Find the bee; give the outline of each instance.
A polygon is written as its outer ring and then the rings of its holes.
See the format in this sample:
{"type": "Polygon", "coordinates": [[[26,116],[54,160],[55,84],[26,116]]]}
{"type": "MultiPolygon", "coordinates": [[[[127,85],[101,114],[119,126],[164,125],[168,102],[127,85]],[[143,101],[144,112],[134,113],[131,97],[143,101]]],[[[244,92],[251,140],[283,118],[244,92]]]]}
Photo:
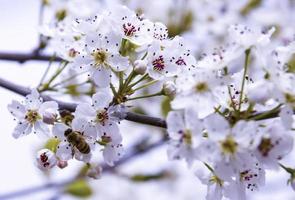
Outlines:
{"type": "Polygon", "coordinates": [[[84,138],[80,132],[74,131],[70,128],[66,130],[64,134],[67,139],[68,142],[79,150],[81,153],[86,154],[90,153],[90,147],[88,143],[86,142],[84,138]]]}

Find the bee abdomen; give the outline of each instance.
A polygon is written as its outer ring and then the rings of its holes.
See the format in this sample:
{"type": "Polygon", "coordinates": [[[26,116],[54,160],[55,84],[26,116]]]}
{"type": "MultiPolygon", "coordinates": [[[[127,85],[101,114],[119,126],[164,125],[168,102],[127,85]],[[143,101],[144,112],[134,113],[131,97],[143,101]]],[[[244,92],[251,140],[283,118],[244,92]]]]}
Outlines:
{"type": "Polygon", "coordinates": [[[90,148],[88,144],[84,141],[85,142],[80,142],[80,143],[76,145],[76,147],[81,153],[86,154],[90,153],[90,148]]]}

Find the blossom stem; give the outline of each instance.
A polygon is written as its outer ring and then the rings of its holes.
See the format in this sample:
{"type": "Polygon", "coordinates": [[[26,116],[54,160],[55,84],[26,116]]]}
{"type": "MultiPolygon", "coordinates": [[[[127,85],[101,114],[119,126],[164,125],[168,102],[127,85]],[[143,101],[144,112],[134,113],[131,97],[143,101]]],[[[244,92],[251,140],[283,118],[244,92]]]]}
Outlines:
{"type": "Polygon", "coordinates": [[[64,79],[64,80],[57,83],[51,86],[53,87],[53,88],[69,81],[70,81],[75,78],[88,72],[86,70],[85,72],[79,73],[76,74],[66,79],[64,79]]]}
{"type": "Polygon", "coordinates": [[[56,55],[54,54],[50,60],[44,73],[42,76],[42,77],[39,83],[38,87],[40,87],[45,79],[48,73],[53,61],[54,61],[56,55]]]}
{"type": "Polygon", "coordinates": [[[47,83],[43,84],[42,88],[38,90],[41,92],[45,91],[51,88],[50,85],[61,73],[66,67],[68,63],[69,62],[62,62],[61,65],[62,66],[58,68],[54,74],[47,83]]]}
{"type": "Polygon", "coordinates": [[[139,99],[152,97],[156,96],[160,96],[163,95],[163,92],[161,91],[153,94],[152,94],[140,96],[132,98],[128,98],[128,100],[134,100],[139,99]]]}
{"type": "Polygon", "coordinates": [[[136,91],[149,86],[159,81],[157,80],[153,80],[140,86],[132,90],[135,91],[136,91]]]}
{"type": "Polygon", "coordinates": [[[131,88],[138,84],[139,83],[147,78],[148,78],[148,74],[143,75],[138,81],[137,81],[131,84],[130,84],[129,88],[131,88]]]}
{"type": "Polygon", "coordinates": [[[245,53],[245,57],[244,70],[242,82],[239,101],[238,111],[240,112],[242,103],[244,90],[246,78],[247,70],[248,72],[249,61],[251,49],[250,48],[246,50],[245,53]]]}

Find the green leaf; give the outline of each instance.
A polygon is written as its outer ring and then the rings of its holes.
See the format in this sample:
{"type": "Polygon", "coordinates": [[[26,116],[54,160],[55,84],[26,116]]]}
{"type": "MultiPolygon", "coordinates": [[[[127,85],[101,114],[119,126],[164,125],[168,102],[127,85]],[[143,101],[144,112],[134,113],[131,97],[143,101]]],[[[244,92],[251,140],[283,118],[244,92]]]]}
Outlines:
{"type": "Polygon", "coordinates": [[[80,179],[73,182],[66,186],[65,191],[67,193],[76,197],[85,198],[90,197],[92,194],[93,193],[91,188],[89,184],[84,180],[82,179],[80,179]]]}
{"type": "Polygon", "coordinates": [[[50,138],[46,143],[44,146],[44,148],[48,149],[55,153],[56,153],[57,147],[60,142],[60,140],[56,138],[50,138]]]}
{"type": "Polygon", "coordinates": [[[165,97],[162,102],[161,105],[161,110],[164,117],[166,117],[168,113],[171,109],[171,105],[170,104],[171,100],[167,97],[165,97]]]}

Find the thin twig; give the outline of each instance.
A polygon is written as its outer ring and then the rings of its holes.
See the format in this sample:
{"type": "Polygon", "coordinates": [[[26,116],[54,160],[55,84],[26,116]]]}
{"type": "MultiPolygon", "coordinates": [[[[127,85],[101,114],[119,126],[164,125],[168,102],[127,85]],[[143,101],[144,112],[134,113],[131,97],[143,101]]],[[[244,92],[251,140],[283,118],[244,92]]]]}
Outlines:
{"type": "MultiPolygon", "coordinates": [[[[152,117],[144,115],[134,114],[136,113],[127,112],[126,115],[125,119],[131,121],[149,125],[165,128],[167,127],[166,124],[165,120],[160,118],[152,117]]],[[[0,78],[0,86],[23,96],[27,96],[26,95],[31,93],[31,89],[22,86],[0,78]]],[[[47,95],[45,95],[41,94],[41,98],[42,97],[44,101],[56,101],[59,105],[59,109],[64,109],[70,111],[75,111],[77,104],[73,103],[64,102],[62,101],[56,100],[47,95]]]]}
{"type": "MultiPolygon", "coordinates": [[[[107,165],[102,165],[103,171],[104,172],[111,172],[116,168],[121,165],[135,158],[140,155],[147,153],[156,148],[159,147],[164,144],[167,139],[166,136],[155,143],[151,144],[147,146],[143,149],[136,148],[137,145],[134,145],[134,147],[130,149],[132,150],[127,151],[126,156],[125,156],[120,160],[116,163],[116,165],[112,167],[107,165]]],[[[3,200],[14,198],[21,196],[24,196],[32,193],[36,193],[42,191],[50,189],[60,188],[65,186],[71,183],[76,180],[76,177],[65,180],[58,183],[47,183],[43,185],[40,185],[25,189],[6,194],[0,195],[0,199],[3,200]]]]}
{"type": "MultiPolygon", "coordinates": [[[[45,61],[51,61],[49,60],[53,57],[48,55],[43,55],[32,53],[10,53],[0,52],[0,60],[16,61],[17,62],[23,63],[30,60],[45,61]]],[[[62,61],[62,59],[58,57],[57,57],[53,60],[56,61],[62,61]]]]}

